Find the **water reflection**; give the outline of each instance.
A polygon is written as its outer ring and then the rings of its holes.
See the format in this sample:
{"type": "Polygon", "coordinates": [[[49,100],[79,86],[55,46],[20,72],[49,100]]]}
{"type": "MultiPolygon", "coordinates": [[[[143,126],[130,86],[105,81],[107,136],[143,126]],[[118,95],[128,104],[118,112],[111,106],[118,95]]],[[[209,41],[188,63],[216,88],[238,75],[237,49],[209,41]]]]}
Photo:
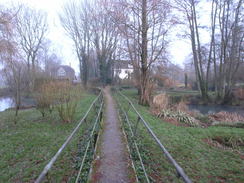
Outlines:
{"type": "Polygon", "coordinates": [[[12,98],[8,97],[4,97],[0,98],[0,111],[3,111],[14,106],[14,103],[12,98]]]}

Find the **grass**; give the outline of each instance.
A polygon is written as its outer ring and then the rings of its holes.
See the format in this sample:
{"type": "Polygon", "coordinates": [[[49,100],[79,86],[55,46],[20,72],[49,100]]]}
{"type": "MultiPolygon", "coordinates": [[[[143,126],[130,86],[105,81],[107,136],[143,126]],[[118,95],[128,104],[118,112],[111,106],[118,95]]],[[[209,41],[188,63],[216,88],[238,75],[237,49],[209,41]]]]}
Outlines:
{"type": "MultiPolygon", "coordinates": [[[[94,100],[95,96],[91,94],[83,94],[85,95],[79,103],[75,116],[75,122],[71,123],[62,123],[58,116],[57,112],[53,112],[52,114],[42,118],[40,112],[35,109],[24,110],[20,111],[17,124],[14,124],[13,111],[0,112],[0,182],[33,182],[37,177],[45,166],[64,142],[67,137],[72,131],[78,122],[85,113],[93,100],[94,100]]],[[[75,174],[74,163],[77,153],[77,142],[81,132],[82,132],[82,127],[80,130],[58,159],[54,165],[48,176],[48,180],[51,182],[69,182],[74,179],[71,175],[75,174]]]]}
{"type": "MultiPolygon", "coordinates": [[[[206,139],[214,139],[216,138],[229,139],[234,142],[237,141],[244,141],[244,132],[242,128],[218,127],[200,128],[176,126],[165,122],[151,115],[147,107],[137,105],[137,99],[135,91],[131,90],[126,90],[122,92],[134,102],[135,106],[149,124],[153,131],[184,170],[193,182],[203,183],[210,182],[219,182],[240,183],[244,182],[244,161],[243,157],[244,151],[244,147],[240,146],[231,148],[227,148],[217,147],[206,142],[206,139]]],[[[171,164],[166,160],[161,151],[153,141],[141,123],[137,133],[139,134],[138,138],[138,142],[142,151],[147,170],[149,173],[150,177],[153,182],[180,182],[175,175],[175,171],[171,164]]],[[[137,116],[130,110],[128,114],[131,121],[135,123],[137,116]]],[[[116,95],[116,96],[122,104],[125,109],[127,105],[121,97],[116,95]]]]}

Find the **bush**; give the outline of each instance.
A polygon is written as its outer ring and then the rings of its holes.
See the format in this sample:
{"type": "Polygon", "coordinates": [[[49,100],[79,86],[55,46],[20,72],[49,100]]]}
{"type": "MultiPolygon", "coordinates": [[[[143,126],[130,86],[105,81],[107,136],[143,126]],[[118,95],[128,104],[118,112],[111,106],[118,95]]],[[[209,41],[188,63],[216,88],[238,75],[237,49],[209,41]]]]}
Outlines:
{"type": "Polygon", "coordinates": [[[234,93],[235,97],[239,99],[244,100],[244,88],[239,88],[235,90],[234,93]]]}
{"type": "Polygon", "coordinates": [[[163,94],[156,95],[153,99],[153,101],[151,105],[151,109],[152,113],[156,115],[161,118],[167,119],[174,119],[181,123],[188,124],[186,125],[193,126],[199,126],[199,121],[192,117],[190,116],[194,114],[190,112],[185,102],[181,100],[180,102],[173,105],[171,104],[170,106],[169,97],[166,93],[161,93],[163,94]]]}
{"type": "Polygon", "coordinates": [[[62,120],[64,122],[72,122],[74,119],[74,117],[79,99],[81,98],[81,88],[72,86],[69,82],[57,82],[55,85],[55,93],[56,108],[58,112],[59,116],[62,120]]]}
{"type": "Polygon", "coordinates": [[[168,108],[169,106],[169,98],[167,94],[165,93],[161,93],[161,94],[154,96],[153,100],[151,104],[151,108],[157,112],[158,111],[160,111],[168,108]]]}
{"type": "Polygon", "coordinates": [[[181,100],[179,103],[175,104],[174,108],[178,111],[182,111],[188,113],[189,111],[189,109],[185,102],[181,100]]]}
{"type": "Polygon", "coordinates": [[[199,125],[198,121],[186,113],[181,111],[175,111],[177,112],[170,110],[162,110],[161,113],[158,114],[158,117],[163,118],[169,118],[178,119],[176,120],[182,123],[186,124],[190,126],[199,126],[199,125]]]}
{"type": "Polygon", "coordinates": [[[40,111],[43,117],[44,117],[46,112],[49,111],[51,114],[52,110],[52,106],[54,102],[55,99],[54,94],[54,90],[55,86],[54,86],[53,82],[49,82],[41,85],[38,90],[38,94],[35,96],[37,104],[36,109],[40,111]]]}
{"type": "Polygon", "coordinates": [[[39,93],[36,96],[37,106],[36,108],[40,111],[43,117],[44,117],[47,111],[51,113],[53,109],[57,109],[59,116],[63,122],[72,122],[74,118],[75,113],[78,102],[81,97],[81,93],[82,89],[77,86],[72,86],[71,82],[65,81],[55,81],[42,84],[39,89],[39,93]]]}
{"type": "Polygon", "coordinates": [[[209,115],[209,116],[213,121],[226,122],[232,123],[233,122],[244,122],[244,117],[243,117],[240,115],[236,113],[224,112],[223,111],[213,114],[209,115]]]}
{"type": "Polygon", "coordinates": [[[244,117],[236,113],[224,112],[220,112],[218,113],[214,113],[216,114],[209,115],[209,118],[213,121],[212,125],[223,126],[235,127],[244,128],[244,117]]]}

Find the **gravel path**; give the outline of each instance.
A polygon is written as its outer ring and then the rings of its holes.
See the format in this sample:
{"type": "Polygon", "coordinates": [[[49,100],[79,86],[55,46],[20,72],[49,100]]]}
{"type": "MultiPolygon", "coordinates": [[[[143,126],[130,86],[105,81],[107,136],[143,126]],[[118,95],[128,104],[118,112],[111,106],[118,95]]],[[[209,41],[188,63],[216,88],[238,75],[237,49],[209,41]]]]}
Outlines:
{"type": "Polygon", "coordinates": [[[110,88],[106,87],[104,90],[104,95],[106,103],[105,113],[105,117],[101,136],[98,143],[98,148],[96,158],[94,163],[93,170],[91,177],[91,183],[125,183],[134,182],[131,173],[131,165],[125,142],[125,140],[121,129],[119,119],[118,121],[118,116],[115,102],[110,93],[110,88]]]}

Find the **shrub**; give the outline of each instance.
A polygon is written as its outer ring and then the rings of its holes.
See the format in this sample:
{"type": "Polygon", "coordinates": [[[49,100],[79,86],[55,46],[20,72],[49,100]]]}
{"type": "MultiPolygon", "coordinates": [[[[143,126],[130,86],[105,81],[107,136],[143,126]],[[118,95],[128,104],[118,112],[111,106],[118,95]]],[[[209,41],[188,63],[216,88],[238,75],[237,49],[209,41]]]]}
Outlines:
{"type": "Polygon", "coordinates": [[[189,111],[189,109],[185,102],[184,102],[182,99],[179,103],[175,104],[174,108],[178,111],[182,111],[188,113],[189,111]]]}
{"type": "Polygon", "coordinates": [[[176,120],[182,123],[186,124],[190,126],[199,126],[199,125],[198,121],[186,113],[181,111],[175,111],[177,112],[170,110],[169,110],[165,109],[167,110],[162,110],[158,115],[158,117],[165,118],[169,118],[178,119],[176,120]]]}
{"type": "Polygon", "coordinates": [[[54,108],[58,111],[59,116],[63,122],[72,122],[74,118],[78,101],[81,97],[81,93],[82,89],[77,86],[72,86],[71,82],[65,81],[55,81],[51,82],[50,82],[42,84],[37,95],[36,94],[37,107],[36,107],[41,113],[43,118],[48,110],[51,113],[54,108]]]}
{"type": "Polygon", "coordinates": [[[222,145],[226,147],[234,148],[235,149],[239,149],[239,147],[244,146],[244,138],[232,136],[217,136],[213,138],[212,139],[212,140],[217,142],[222,145]]]}
{"type": "Polygon", "coordinates": [[[220,112],[218,113],[214,113],[216,114],[209,115],[209,118],[213,121],[212,125],[223,126],[235,127],[244,128],[244,117],[236,113],[224,112],[220,112]]]}
{"type": "Polygon", "coordinates": [[[54,102],[55,99],[54,94],[54,87],[53,82],[49,82],[41,85],[38,90],[38,94],[35,96],[37,104],[36,109],[40,111],[43,117],[44,117],[46,112],[49,111],[51,114],[52,110],[52,106],[54,102]]]}
{"type": "Polygon", "coordinates": [[[168,108],[169,106],[169,98],[167,94],[165,93],[161,93],[161,94],[154,96],[151,106],[152,109],[158,111],[160,111],[168,108]]]}
{"type": "Polygon", "coordinates": [[[239,88],[235,90],[234,93],[235,97],[239,99],[244,100],[244,88],[239,88]]]}
{"type": "Polygon", "coordinates": [[[236,113],[224,112],[223,111],[213,114],[209,115],[209,116],[213,121],[226,122],[232,123],[233,122],[244,122],[244,117],[236,113]]]}
{"type": "Polygon", "coordinates": [[[77,106],[78,102],[81,97],[81,88],[72,86],[69,82],[57,82],[55,85],[55,93],[56,108],[58,112],[59,116],[62,120],[64,122],[71,122],[73,121],[77,106]]]}

